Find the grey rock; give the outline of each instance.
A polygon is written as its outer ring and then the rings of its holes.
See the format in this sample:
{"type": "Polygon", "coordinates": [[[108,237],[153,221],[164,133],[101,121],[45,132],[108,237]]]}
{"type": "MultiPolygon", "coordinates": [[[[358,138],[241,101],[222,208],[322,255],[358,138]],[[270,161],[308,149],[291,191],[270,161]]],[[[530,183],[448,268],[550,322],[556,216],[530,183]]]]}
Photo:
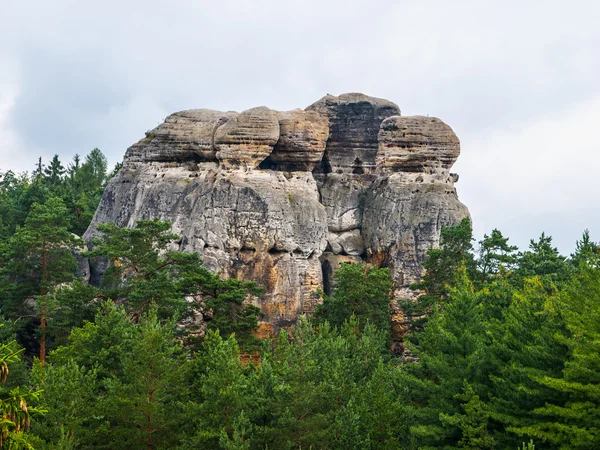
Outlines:
{"type": "Polygon", "coordinates": [[[214,139],[217,159],[221,162],[221,166],[225,168],[240,168],[254,169],[270,155],[279,138],[279,121],[276,113],[268,108],[264,107],[257,107],[243,112],[233,117],[216,130],[214,139]]]}
{"type": "Polygon", "coordinates": [[[181,236],[179,247],[183,251],[200,253],[206,267],[214,271],[221,270],[224,275],[252,279],[267,288],[268,292],[263,298],[251,300],[262,307],[268,321],[277,326],[283,326],[304,312],[311,311],[315,302],[313,294],[321,284],[321,269],[318,257],[326,247],[327,224],[324,206],[319,203],[316,183],[309,172],[298,172],[286,178],[283,172],[265,171],[224,170],[211,163],[200,164],[199,170],[191,171],[185,166],[153,163],[122,170],[108,185],[93,221],[85,236],[88,241],[95,235],[97,223],[112,222],[122,226],[133,226],[137,220],[155,218],[172,221],[173,231],[181,236]]]}
{"type": "Polygon", "coordinates": [[[391,116],[400,115],[400,110],[397,105],[387,100],[371,97],[358,93],[343,94],[338,97],[327,95],[305,109],[309,111],[316,111],[328,118],[330,132],[324,159],[325,171],[340,173],[368,174],[374,171],[376,164],[376,156],[378,148],[378,134],[380,125],[383,120],[391,116]]]}
{"type": "Polygon", "coordinates": [[[214,135],[217,129],[231,118],[237,114],[233,112],[222,112],[205,109],[194,109],[175,113],[167,117],[164,123],[146,133],[146,137],[131,147],[126,159],[130,161],[134,159],[145,162],[156,161],[172,162],[177,161],[216,161],[216,151],[214,143],[214,135]]]}
{"type": "Polygon", "coordinates": [[[317,164],[321,161],[329,134],[329,130],[327,118],[315,112],[297,109],[289,112],[278,112],[280,136],[269,158],[269,162],[275,170],[290,171],[312,171],[317,164]]]}
{"type": "Polygon", "coordinates": [[[355,230],[338,233],[329,233],[328,238],[328,249],[335,255],[343,254],[353,256],[361,256],[365,251],[364,242],[359,229],[353,229],[355,230]]]}
{"type": "Polygon", "coordinates": [[[352,256],[360,256],[365,252],[365,248],[362,236],[360,230],[356,229],[355,230],[344,232],[340,234],[337,241],[342,247],[345,253],[346,254],[352,256]]]}
{"type": "Polygon", "coordinates": [[[455,189],[451,183],[413,183],[403,178],[401,174],[394,174],[377,181],[366,191],[362,227],[362,234],[369,254],[368,261],[379,266],[383,265],[389,267],[394,277],[396,297],[405,299],[415,296],[407,287],[422,276],[422,265],[425,260],[427,250],[438,246],[441,229],[446,226],[452,225],[469,216],[468,210],[458,199],[455,189]]]}
{"type": "MultiPolygon", "coordinates": [[[[276,112],[262,106],[238,114],[203,110],[186,111],[169,116],[165,122],[127,150],[122,170],[109,182],[93,220],[84,237],[90,243],[100,223],[109,222],[132,227],[138,219],[156,218],[172,222],[174,232],[181,236],[177,245],[182,251],[199,253],[208,269],[255,281],[266,288],[264,295],[247,300],[261,307],[265,317],[258,334],[266,336],[294,323],[299,315],[311,313],[319,301],[318,291],[330,292],[337,268],[344,262],[364,261],[392,269],[395,299],[410,299],[415,295],[407,286],[420,277],[427,249],[438,245],[441,228],[469,216],[467,208],[459,201],[453,184],[457,177],[448,173],[459,152],[459,142],[450,128],[438,119],[400,116],[399,108],[391,102],[359,94],[346,94],[336,97],[328,95],[303,111],[276,112]]],[[[107,262],[91,263],[91,283],[98,283],[107,262]]],[[[402,311],[394,311],[393,322],[405,330],[402,311]]]]}
{"type": "Polygon", "coordinates": [[[384,172],[418,172],[446,174],[459,156],[460,150],[460,142],[451,128],[439,119],[433,117],[417,116],[394,116],[384,120],[379,131],[379,150],[377,156],[377,165],[384,172]]]}
{"type": "Polygon", "coordinates": [[[361,205],[363,193],[366,186],[370,185],[369,180],[362,177],[358,177],[354,175],[331,173],[326,175],[318,174],[315,175],[319,188],[322,203],[326,209],[329,230],[333,232],[340,232],[352,230],[360,227],[362,219],[362,209],[361,205]]]}

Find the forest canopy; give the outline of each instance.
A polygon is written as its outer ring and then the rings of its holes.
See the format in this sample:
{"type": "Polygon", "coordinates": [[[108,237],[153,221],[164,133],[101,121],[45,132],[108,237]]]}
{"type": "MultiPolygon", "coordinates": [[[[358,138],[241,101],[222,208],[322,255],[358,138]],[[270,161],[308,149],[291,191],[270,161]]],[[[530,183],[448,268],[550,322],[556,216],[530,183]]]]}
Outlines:
{"type": "Polygon", "coordinates": [[[0,447],[52,449],[179,449],[206,448],[239,449],[524,449],[600,449],[600,248],[585,231],[571,256],[561,255],[544,233],[521,252],[497,229],[475,243],[469,219],[443,230],[439,248],[429,249],[422,279],[412,286],[417,300],[394,305],[391,294],[393,282],[388,268],[346,263],[334,274],[333,289],[313,314],[273,338],[259,339],[256,335],[261,310],[248,301],[263,292],[255,283],[225,278],[206,269],[197,255],[173,250],[169,244],[176,240],[169,223],[156,220],[139,221],[133,229],[104,224],[90,252],[81,241],[109,178],[105,156],[97,148],[82,160],[77,157],[65,168],[57,155],[46,165],[40,160],[33,174],[0,173],[0,447]],[[102,258],[110,262],[101,284],[91,286],[78,276],[77,257],[102,258]],[[391,311],[401,307],[411,326],[401,337],[392,329],[391,311]]]}

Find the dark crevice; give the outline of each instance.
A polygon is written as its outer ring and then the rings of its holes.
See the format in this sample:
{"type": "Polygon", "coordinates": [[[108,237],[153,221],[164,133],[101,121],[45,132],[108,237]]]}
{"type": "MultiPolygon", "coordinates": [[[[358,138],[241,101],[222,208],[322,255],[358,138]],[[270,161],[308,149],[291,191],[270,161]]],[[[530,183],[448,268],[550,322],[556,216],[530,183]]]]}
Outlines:
{"type": "Polygon", "coordinates": [[[280,254],[285,254],[290,253],[289,251],[285,250],[281,250],[277,249],[274,245],[274,247],[271,247],[268,251],[268,253],[272,255],[280,254]]]}
{"type": "Polygon", "coordinates": [[[273,162],[270,156],[264,160],[260,163],[259,168],[259,169],[264,170],[277,170],[277,166],[275,162],[273,162]]]}
{"type": "Polygon", "coordinates": [[[358,157],[354,160],[352,173],[355,174],[361,175],[364,174],[364,170],[362,166],[362,161],[358,157]]]}
{"type": "Polygon", "coordinates": [[[327,259],[322,262],[322,270],[323,290],[326,295],[330,296],[332,291],[332,278],[333,272],[331,264],[327,259]]]}
{"type": "Polygon", "coordinates": [[[332,168],[328,158],[327,153],[325,153],[322,158],[319,164],[313,169],[313,173],[316,174],[328,174],[332,172],[332,168]]]}

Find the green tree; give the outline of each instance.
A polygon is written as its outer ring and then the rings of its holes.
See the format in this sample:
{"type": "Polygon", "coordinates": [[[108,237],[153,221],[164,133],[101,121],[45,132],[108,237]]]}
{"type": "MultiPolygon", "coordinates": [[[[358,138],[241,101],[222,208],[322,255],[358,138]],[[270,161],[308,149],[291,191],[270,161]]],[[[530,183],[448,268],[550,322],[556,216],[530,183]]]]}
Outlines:
{"type": "Polygon", "coordinates": [[[469,442],[477,436],[487,442],[489,437],[483,432],[487,426],[487,420],[480,416],[483,421],[476,425],[481,432],[464,428],[473,417],[467,416],[465,408],[472,399],[480,412],[486,410],[488,399],[483,395],[487,393],[489,384],[490,356],[488,352],[490,341],[487,328],[485,308],[468,277],[465,268],[460,268],[456,276],[455,287],[448,291],[443,308],[434,310],[423,330],[416,332],[412,339],[409,349],[413,352],[418,362],[405,365],[405,381],[410,392],[407,399],[411,413],[410,433],[425,447],[440,448],[457,446],[460,441],[469,442]],[[465,392],[466,382],[469,386],[465,392]]]}
{"type": "Polygon", "coordinates": [[[392,296],[392,279],[389,269],[353,263],[342,264],[340,269],[335,273],[333,291],[331,296],[325,296],[322,303],[316,309],[315,316],[320,323],[327,321],[334,326],[339,327],[353,316],[357,318],[361,329],[368,322],[375,324],[378,328],[389,332],[392,296]]]}
{"type": "Polygon", "coordinates": [[[168,319],[175,316],[182,320],[191,314],[193,308],[200,309],[200,302],[204,303],[204,311],[209,329],[218,329],[227,337],[233,332],[243,345],[256,346],[256,340],[253,336],[260,310],[255,306],[245,303],[246,297],[259,295],[262,291],[255,283],[232,279],[224,279],[202,267],[199,255],[168,250],[169,245],[179,237],[170,232],[170,223],[157,220],[141,220],[132,228],[121,228],[111,224],[101,224],[98,228],[102,235],[95,242],[96,247],[89,255],[102,257],[111,262],[103,276],[102,287],[103,295],[123,304],[134,321],[149,310],[151,305],[156,304],[159,318],[168,319]]]}
{"type": "Polygon", "coordinates": [[[7,300],[3,306],[3,312],[11,318],[32,317],[39,319],[39,356],[43,364],[46,356],[46,340],[48,320],[53,311],[52,296],[53,292],[59,284],[71,281],[74,277],[76,261],[70,248],[80,244],[80,240],[67,230],[66,222],[67,210],[61,199],[51,198],[43,204],[34,204],[23,226],[18,228],[9,240],[5,253],[6,266],[3,271],[4,282],[6,283],[7,300]],[[29,299],[36,298],[37,307],[31,307],[29,299]]]}
{"type": "MultiPolygon", "coordinates": [[[[416,302],[405,303],[404,307],[409,313],[417,317],[422,317],[434,307],[444,302],[454,284],[456,272],[460,266],[464,268],[470,279],[474,279],[475,267],[475,262],[473,254],[473,247],[472,226],[469,218],[464,218],[461,222],[453,226],[442,228],[439,248],[432,248],[427,251],[427,258],[423,264],[424,274],[420,282],[411,285],[411,289],[422,291],[416,302]]],[[[413,328],[418,329],[423,327],[425,320],[421,319],[413,322],[413,328]]]]}
{"type": "Polygon", "coordinates": [[[84,162],[81,166],[81,175],[85,190],[92,193],[97,193],[94,191],[101,191],[106,183],[108,177],[107,170],[108,166],[106,157],[104,155],[98,148],[94,148],[86,157],[84,162]]]}
{"type": "Polygon", "coordinates": [[[38,380],[38,387],[42,394],[40,398],[47,412],[32,422],[32,433],[51,445],[57,443],[56,448],[62,448],[58,444],[65,441],[83,448],[91,441],[93,442],[97,429],[95,425],[100,415],[95,407],[101,399],[99,391],[99,382],[96,370],[87,368],[78,364],[73,360],[68,360],[63,363],[50,363],[43,369],[37,365],[34,369],[33,378],[38,380]]]}
{"type": "Polygon", "coordinates": [[[59,157],[56,153],[51,161],[49,166],[46,166],[43,170],[43,181],[51,186],[56,187],[60,185],[63,181],[63,177],[66,171],[64,167],[60,161],[59,157]]]}
{"type": "Polygon", "coordinates": [[[494,448],[494,440],[488,428],[489,416],[489,407],[481,401],[478,395],[476,395],[472,387],[465,380],[462,392],[453,396],[461,402],[462,413],[452,414],[440,413],[440,419],[442,423],[450,426],[459,428],[461,432],[461,439],[457,442],[458,448],[464,449],[477,450],[490,449],[494,448]]]}
{"type": "Polygon", "coordinates": [[[241,440],[241,436],[235,437],[236,430],[239,436],[241,423],[235,426],[245,408],[248,394],[246,372],[241,361],[239,347],[233,335],[226,339],[221,338],[217,331],[209,331],[200,352],[196,356],[192,363],[191,380],[191,390],[194,403],[188,407],[188,415],[194,418],[193,422],[194,432],[189,434],[186,440],[188,448],[218,448],[220,441],[241,440]]]}
{"type": "Polygon", "coordinates": [[[538,378],[559,376],[562,371],[568,348],[556,336],[565,334],[556,289],[550,293],[538,277],[524,280],[524,287],[515,291],[511,302],[501,322],[490,329],[493,340],[489,352],[493,357],[495,370],[491,371],[492,385],[490,391],[492,398],[490,414],[496,424],[499,444],[505,447],[514,445],[514,432],[521,436],[534,437],[526,429],[530,426],[535,425],[539,420],[534,411],[549,402],[564,402],[564,396],[538,382],[538,378]]]}
{"type": "Polygon", "coordinates": [[[39,397],[39,392],[34,392],[22,386],[13,387],[8,389],[4,387],[9,373],[9,366],[14,363],[19,361],[19,355],[23,350],[18,348],[15,340],[4,344],[0,344],[0,448],[21,449],[33,449],[31,436],[27,432],[29,428],[31,416],[36,414],[43,413],[43,410],[27,404],[30,401],[36,401],[39,397]]]}
{"type": "Polygon", "coordinates": [[[126,312],[122,307],[117,307],[111,300],[106,300],[97,311],[94,321],[85,323],[82,327],[73,328],[68,338],[68,344],[55,349],[50,356],[51,362],[64,365],[72,361],[78,366],[90,370],[96,370],[100,379],[107,378],[114,376],[121,379],[124,375],[124,369],[122,361],[123,355],[133,352],[132,331],[132,324],[126,312]]]}
{"type": "Polygon", "coordinates": [[[600,270],[596,267],[588,266],[583,268],[566,287],[561,296],[561,310],[568,333],[565,342],[570,352],[561,375],[541,374],[534,380],[558,393],[554,399],[548,398],[545,405],[537,408],[533,411],[538,417],[538,422],[526,427],[516,427],[517,431],[523,432],[555,445],[561,449],[594,449],[600,447],[600,270]]]}
{"type": "Polygon", "coordinates": [[[71,213],[71,231],[79,235],[83,234],[87,228],[99,203],[106,184],[111,177],[107,173],[107,162],[106,158],[100,150],[95,148],[85,157],[85,161],[81,163],[79,155],[75,155],[73,162],[69,166],[65,180],[68,187],[64,195],[65,201],[69,206],[71,213]]]}
{"type": "Polygon", "coordinates": [[[477,263],[480,282],[482,286],[489,280],[496,278],[501,274],[513,268],[516,262],[517,258],[516,252],[518,247],[507,244],[509,239],[504,237],[499,230],[494,229],[489,236],[485,234],[482,241],[479,242],[479,253],[477,263]]]}
{"type": "Polygon", "coordinates": [[[183,350],[180,340],[174,336],[174,322],[161,323],[153,311],[140,317],[138,323],[132,323],[123,309],[116,307],[111,301],[105,301],[94,322],[86,323],[83,327],[73,329],[68,344],[52,352],[49,359],[51,363],[41,381],[45,403],[53,408],[53,412],[41,420],[34,430],[50,443],[59,441],[63,433],[80,448],[103,448],[107,449],[130,448],[172,448],[179,445],[184,428],[187,397],[189,392],[186,375],[190,362],[183,350]]]}
{"type": "Polygon", "coordinates": [[[373,411],[374,406],[367,403],[377,395],[367,398],[360,396],[367,382],[372,378],[387,354],[386,333],[369,323],[360,331],[358,319],[353,318],[339,328],[330,326],[327,321],[317,327],[302,319],[292,331],[292,340],[283,332],[272,349],[265,353],[250,387],[250,393],[258,392],[257,399],[252,396],[248,414],[253,424],[253,448],[291,449],[300,448],[344,448],[352,441],[366,445],[370,442],[386,442],[395,438],[391,429],[379,429],[377,436],[372,439],[370,435],[381,416],[377,415],[366,424],[368,414],[373,411]]]}
{"type": "Polygon", "coordinates": [[[569,265],[565,257],[558,252],[557,248],[552,246],[552,237],[542,233],[538,241],[531,240],[528,251],[519,253],[518,258],[518,267],[514,272],[518,279],[518,283],[522,286],[522,280],[529,277],[539,276],[549,290],[552,290],[552,285],[560,285],[568,280],[572,273],[572,266],[569,265]]]}
{"type": "Polygon", "coordinates": [[[597,264],[600,254],[600,246],[591,240],[588,229],[583,232],[582,238],[576,242],[576,250],[571,256],[569,261],[575,268],[579,268],[581,265],[586,266],[597,264]]]}
{"type": "Polygon", "coordinates": [[[119,378],[112,377],[103,381],[107,390],[104,411],[111,422],[110,439],[112,449],[169,449],[179,445],[186,421],[184,416],[186,399],[189,390],[185,382],[189,361],[184,354],[181,343],[174,338],[174,323],[161,324],[152,310],[149,315],[143,316],[134,328],[132,350],[122,355],[123,376],[119,378]]]}

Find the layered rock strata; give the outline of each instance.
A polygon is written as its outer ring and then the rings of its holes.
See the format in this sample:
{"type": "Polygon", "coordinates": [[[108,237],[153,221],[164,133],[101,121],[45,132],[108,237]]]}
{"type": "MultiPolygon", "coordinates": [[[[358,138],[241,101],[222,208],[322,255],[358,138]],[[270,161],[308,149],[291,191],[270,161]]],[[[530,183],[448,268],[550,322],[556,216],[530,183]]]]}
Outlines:
{"type": "MultiPolygon", "coordinates": [[[[207,110],[192,110],[175,113],[127,150],[121,171],[110,181],[85,238],[90,241],[100,223],[109,222],[132,227],[138,219],[157,218],[172,221],[173,231],[182,237],[177,244],[181,250],[200,253],[207,267],[223,274],[257,281],[266,288],[264,295],[248,300],[260,306],[264,313],[263,332],[268,333],[294,323],[299,315],[312,312],[319,300],[318,291],[330,292],[333,274],[342,262],[362,261],[390,268],[394,278],[396,300],[412,298],[408,285],[420,277],[427,249],[438,245],[441,228],[456,223],[470,214],[458,199],[454,185],[457,177],[448,172],[461,151],[459,141],[451,128],[438,119],[420,116],[404,117],[394,103],[360,94],[345,94],[338,97],[328,95],[304,110],[280,112],[261,107],[238,113],[207,110]]],[[[92,266],[92,282],[97,282],[104,267],[92,266]]],[[[403,316],[398,308],[394,315],[398,327],[402,328],[403,316]]]]}

